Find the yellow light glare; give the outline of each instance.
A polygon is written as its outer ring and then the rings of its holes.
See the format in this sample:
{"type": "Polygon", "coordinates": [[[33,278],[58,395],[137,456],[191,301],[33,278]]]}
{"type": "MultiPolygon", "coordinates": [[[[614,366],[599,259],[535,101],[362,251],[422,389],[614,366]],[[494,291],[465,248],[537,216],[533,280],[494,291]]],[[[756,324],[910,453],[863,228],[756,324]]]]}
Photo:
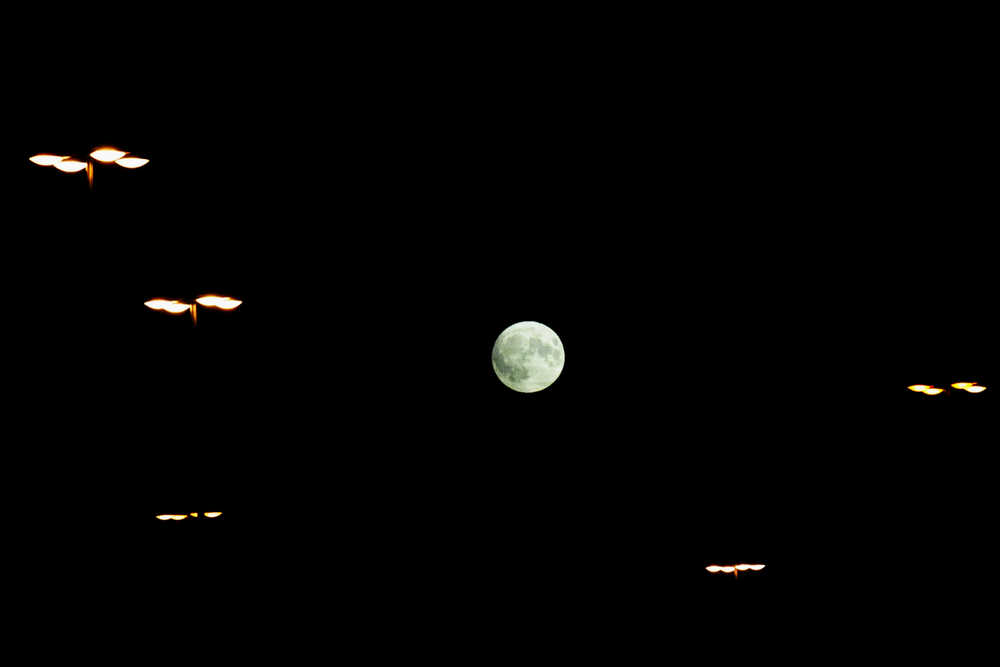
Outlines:
{"type": "Polygon", "coordinates": [[[213,295],[206,295],[196,299],[198,304],[208,307],[213,307],[225,310],[232,310],[239,306],[242,302],[241,300],[236,300],[229,297],[213,295]]]}
{"type": "Polygon", "coordinates": [[[937,395],[943,392],[944,389],[931,387],[926,389],[922,393],[929,395],[937,395]]]}
{"type": "Polygon", "coordinates": [[[46,154],[39,154],[29,158],[30,161],[40,166],[51,166],[66,159],[69,156],[61,156],[46,154]]]}
{"type": "Polygon", "coordinates": [[[931,387],[928,385],[920,384],[916,384],[906,387],[910,390],[916,392],[924,392],[931,387]]]}
{"type": "Polygon", "coordinates": [[[96,149],[89,155],[94,159],[101,162],[112,162],[124,157],[128,153],[109,147],[96,149]]]}
{"type": "Polygon", "coordinates": [[[59,170],[68,173],[75,173],[87,168],[86,162],[77,161],[77,160],[66,159],[52,164],[59,170]]]}
{"type": "Polygon", "coordinates": [[[964,389],[970,393],[979,393],[986,390],[986,386],[971,386],[964,389]]]}
{"type": "Polygon", "coordinates": [[[148,163],[148,159],[133,157],[123,157],[123,158],[115,160],[115,163],[121,166],[129,169],[133,169],[141,167],[148,163]]]}
{"type": "Polygon", "coordinates": [[[205,511],[204,516],[208,518],[215,518],[219,516],[221,516],[222,512],[206,512],[205,511]]]}
{"type": "Polygon", "coordinates": [[[197,512],[194,512],[193,514],[192,512],[190,516],[197,518],[199,516],[197,512]]]}
{"type": "Polygon", "coordinates": [[[157,520],[169,520],[173,518],[172,515],[162,514],[160,515],[156,515],[157,520]]]}
{"type": "Polygon", "coordinates": [[[966,382],[951,383],[951,387],[958,389],[966,389],[973,386],[976,383],[966,382]]]}

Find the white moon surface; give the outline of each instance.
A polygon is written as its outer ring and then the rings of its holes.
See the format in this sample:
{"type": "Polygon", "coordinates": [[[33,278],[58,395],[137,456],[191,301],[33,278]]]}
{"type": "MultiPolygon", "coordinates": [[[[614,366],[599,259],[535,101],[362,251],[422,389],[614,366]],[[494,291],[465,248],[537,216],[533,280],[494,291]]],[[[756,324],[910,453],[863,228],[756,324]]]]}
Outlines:
{"type": "Polygon", "coordinates": [[[555,332],[543,324],[532,321],[524,321],[509,326],[499,335],[493,347],[492,358],[494,371],[502,383],[513,390],[524,393],[531,393],[540,391],[551,385],[560,375],[564,365],[565,357],[562,343],[555,332]]]}

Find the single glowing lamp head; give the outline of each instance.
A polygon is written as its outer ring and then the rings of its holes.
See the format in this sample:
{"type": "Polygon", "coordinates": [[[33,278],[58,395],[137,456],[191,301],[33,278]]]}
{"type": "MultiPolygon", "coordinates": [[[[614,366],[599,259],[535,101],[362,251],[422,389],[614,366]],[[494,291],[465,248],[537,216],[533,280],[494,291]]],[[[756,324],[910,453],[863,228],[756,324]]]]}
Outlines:
{"type": "Polygon", "coordinates": [[[219,516],[221,516],[222,512],[206,512],[205,511],[204,516],[208,518],[215,518],[219,516]]]}
{"type": "Polygon", "coordinates": [[[714,565],[710,565],[705,568],[708,572],[715,573],[720,572],[722,568],[720,566],[714,565]]]}
{"type": "Polygon", "coordinates": [[[757,571],[761,570],[766,566],[763,564],[752,564],[747,566],[747,568],[753,571],[757,571]]]}
{"type": "Polygon", "coordinates": [[[920,384],[916,384],[906,387],[910,390],[916,392],[925,392],[926,390],[932,388],[928,385],[920,384]]]}
{"type": "Polygon", "coordinates": [[[47,154],[39,154],[29,158],[30,161],[40,166],[52,166],[64,160],[70,156],[62,156],[47,154]]]}
{"type": "Polygon", "coordinates": [[[154,310],[163,310],[170,313],[176,314],[185,312],[192,306],[175,300],[153,299],[144,303],[144,305],[154,310]]]}
{"type": "Polygon", "coordinates": [[[102,162],[112,162],[124,157],[128,153],[109,147],[105,147],[94,150],[90,155],[95,160],[102,162]]]}
{"type": "Polygon", "coordinates": [[[940,388],[931,387],[926,389],[922,393],[929,395],[937,395],[943,392],[944,390],[940,388]]]}
{"type": "Polygon", "coordinates": [[[134,157],[122,157],[122,158],[114,160],[116,164],[129,169],[133,169],[141,167],[148,163],[149,159],[134,157]]]}
{"type": "Polygon", "coordinates": [[[958,382],[950,384],[952,387],[958,389],[967,389],[970,387],[974,386],[975,383],[969,382],[958,382]]]}
{"type": "Polygon", "coordinates": [[[985,386],[975,385],[977,386],[971,386],[964,389],[970,393],[980,393],[986,390],[985,386]]]}
{"type": "Polygon", "coordinates": [[[75,173],[87,168],[87,164],[84,162],[71,159],[65,159],[52,164],[59,170],[68,173],[75,173]]]}
{"type": "Polygon", "coordinates": [[[234,309],[240,305],[242,301],[223,296],[211,295],[206,295],[196,299],[197,303],[207,307],[212,307],[226,310],[230,310],[234,309]]]}

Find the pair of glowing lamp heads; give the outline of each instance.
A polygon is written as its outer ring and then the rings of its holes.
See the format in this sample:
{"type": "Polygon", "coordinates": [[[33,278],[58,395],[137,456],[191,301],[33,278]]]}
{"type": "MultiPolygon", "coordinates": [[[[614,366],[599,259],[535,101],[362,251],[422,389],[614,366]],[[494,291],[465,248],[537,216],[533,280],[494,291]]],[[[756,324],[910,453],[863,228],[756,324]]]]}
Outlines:
{"type": "MultiPolygon", "coordinates": [[[[933,396],[943,393],[944,389],[930,385],[916,384],[908,387],[911,391],[933,396]]],[[[986,387],[973,382],[957,382],[950,385],[956,389],[961,389],[973,394],[985,391],[986,387]]]]}
{"type": "MultiPolygon", "coordinates": [[[[166,521],[167,520],[182,520],[190,516],[197,519],[200,513],[194,512],[189,515],[185,514],[161,514],[156,516],[157,519],[166,521]]],[[[222,512],[205,512],[203,517],[210,518],[216,518],[221,516],[222,512]]]]}
{"type": "MultiPolygon", "coordinates": [[[[148,163],[148,159],[130,156],[126,152],[111,148],[99,148],[90,153],[90,157],[97,161],[108,163],[113,162],[125,168],[132,169],[141,167],[148,163]]],[[[74,173],[86,169],[88,163],[73,159],[68,156],[45,154],[39,154],[29,158],[31,162],[40,166],[53,166],[66,173],[74,173]]]]}
{"type": "MultiPolygon", "coordinates": [[[[212,307],[224,310],[232,310],[240,305],[243,301],[224,296],[210,295],[206,295],[195,299],[196,303],[206,307],[212,307]]],[[[153,299],[143,304],[154,310],[162,310],[172,314],[178,314],[183,313],[191,309],[192,304],[185,303],[177,300],[153,299]]]]}
{"type": "Polygon", "coordinates": [[[705,568],[709,573],[730,573],[737,577],[740,571],[757,571],[761,570],[766,566],[763,564],[737,564],[728,566],[710,565],[705,568]]]}

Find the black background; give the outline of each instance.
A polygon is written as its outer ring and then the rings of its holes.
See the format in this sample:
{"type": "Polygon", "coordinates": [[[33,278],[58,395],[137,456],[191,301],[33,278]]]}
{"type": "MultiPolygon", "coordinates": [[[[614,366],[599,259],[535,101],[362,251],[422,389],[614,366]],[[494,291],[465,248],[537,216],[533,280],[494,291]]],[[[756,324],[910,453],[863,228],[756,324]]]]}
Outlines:
{"type": "Polygon", "coordinates": [[[6,245],[10,327],[21,336],[12,366],[21,384],[13,405],[31,424],[12,451],[8,494],[27,534],[63,545],[45,554],[60,563],[67,544],[85,545],[95,568],[118,562],[138,589],[171,599],[172,581],[198,581],[209,609],[267,591],[358,599],[353,621],[394,614],[459,623],[468,639],[492,626],[508,645],[539,638],[580,648],[589,629],[620,623],[636,635],[688,619],[711,626],[728,613],[811,625],[800,610],[891,606],[895,613],[959,603],[983,586],[968,564],[990,561],[988,419],[992,393],[917,396],[906,385],[995,378],[992,272],[984,226],[990,220],[980,119],[986,111],[969,67],[896,66],[891,48],[878,68],[841,44],[805,59],[806,45],[749,39],[722,51],[692,38],[687,49],[646,36],[605,42],[590,31],[568,29],[516,41],[484,31],[448,46],[412,36],[392,49],[359,44],[250,51],[233,60],[201,38],[178,66],[95,58],[68,115],[53,95],[29,97],[5,162],[18,206],[6,245]],[[495,380],[488,357],[498,332],[518,320],[539,320],[558,332],[567,350],[567,366],[557,383],[537,395],[516,395],[495,380]],[[93,193],[84,176],[35,167],[26,158],[41,151],[82,156],[106,143],[152,160],[138,171],[98,165],[93,193]],[[199,324],[141,307],[150,297],[191,298],[207,292],[244,299],[233,313],[201,311],[199,324]],[[704,573],[705,564],[762,561],[769,568],[737,579],[704,573]],[[221,520],[158,522],[156,512],[224,511],[221,520]],[[861,592],[841,608],[842,580],[861,592]]]}

